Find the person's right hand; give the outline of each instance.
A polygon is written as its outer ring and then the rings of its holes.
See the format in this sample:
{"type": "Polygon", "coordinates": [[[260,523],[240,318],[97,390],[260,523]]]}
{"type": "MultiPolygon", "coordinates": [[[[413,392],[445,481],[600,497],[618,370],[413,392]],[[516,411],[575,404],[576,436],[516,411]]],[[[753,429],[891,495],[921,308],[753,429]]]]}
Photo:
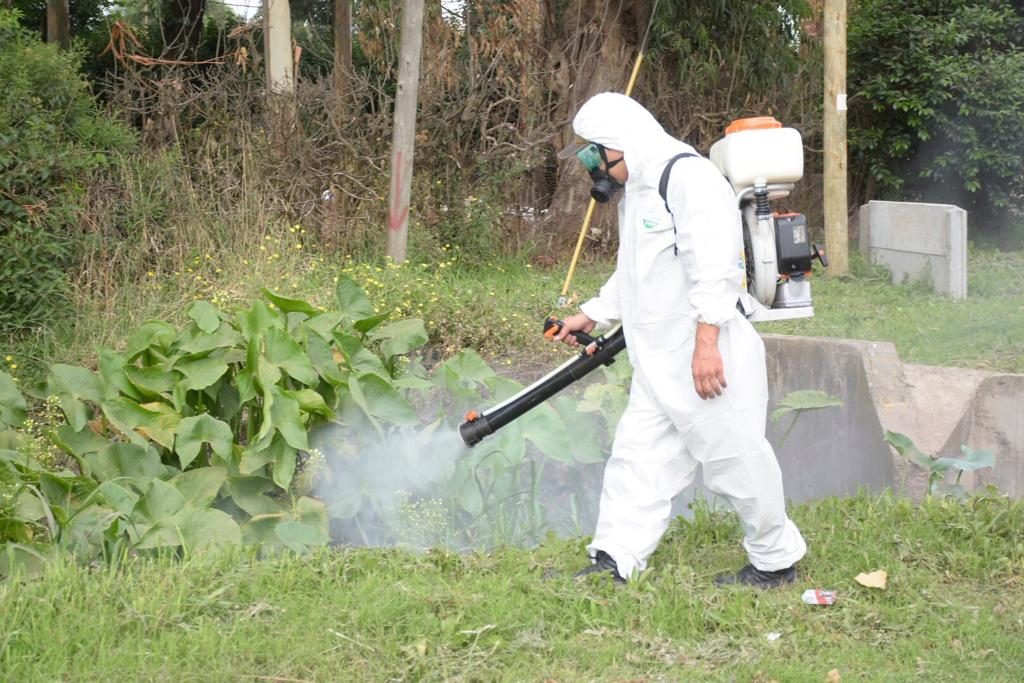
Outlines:
{"type": "Polygon", "coordinates": [[[551,338],[557,341],[562,341],[571,346],[578,346],[579,342],[572,333],[578,331],[589,333],[596,327],[596,322],[583,313],[578,313],[564,319],[562,327],[557,334],[551,338]]]}

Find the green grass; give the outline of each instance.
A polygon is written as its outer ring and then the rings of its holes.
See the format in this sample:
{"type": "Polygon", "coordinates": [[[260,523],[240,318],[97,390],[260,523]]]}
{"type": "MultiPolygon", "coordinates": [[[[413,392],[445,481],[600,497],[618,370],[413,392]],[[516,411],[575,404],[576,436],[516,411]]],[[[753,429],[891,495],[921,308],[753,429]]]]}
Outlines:
{"type": "MultiPolygon", "coordinates": [[[[610,260],[591,259],[580,264],[571,285],[572,304],[564,310],[554,309],[568,266],[534,267],[525,255],[506,256],[483,262],[454,248],[441,248],[433,259],[414,258],[402,266],[348,256],[319,254],[306,241],[300,227],[282,225],[251,236],[246,247],[221,253],[205,249],[146,274],[141,280],[112,284],[107,295],[99,296],[87,287],[79,288],[73,312],[52,328],[0,341],[0,367],[30,382],[40,379],[47,363],[95,364],[98,346],[117,348],[147,319],[182,320],[187,304],[198,297],[225,306],[248,304],[264,287],[326,305],[333,293],[334,278],[343,273],[361,284],[381,311],[389,311],[395,317],[423,317],[431,337],[430,361],[445,357],[465,347],[477,350],[496,366],[534,364],[536,372],[563,359],[568,351],[541,338],[542,320],[552,312],[563,316],[574,312],[579,302],[594,295],[615,266],[610,260]]],[[[969,256],[969,299],[959,302],[930,293],[922,284],[892,286],[885,271],[865,265],[857,253],[852,254],[853,276],[841,278],[818,275],[813,279],[815,318],[757,325],[761,332],[885,341],[893,342],[904,362],[1024,372],[1024,253],[975,248],[969,256]]]]}
{"type": "Polygon", "coordinates": [[[814,319],[758,324],[761,332],[833,337],[893,342],[903,361],[931,365],[968,367],[1024,373],[1024,252],[1006,252],[972,249],[969,258],[968,299],[958,302],[935,294],[920,283],[892,286],[887,272],[866,266],[857,254],[852,254],[853,275],[847,278],[815,277],[812,281],[815,314],[814,319]]]}
{"type": "Polygon", "coordinates": [[[534,550],[506,549],[488,554],[457,555],[438,550],[420,556],[393,549],[330,549],[307,557],[134,560],[118,569],[85,567],[60,559],[38,576],[0,585],[0,679],[15,681],[338,681],[342,680],[509,681],[621,681],[626,680],[821,681],[835,668],[844,681],[1016,681],[1024,667],[1024,503],[988,495],[964,504],[929,499],[920,506],[892,497],[859,496],[796,506],[791,513],[810,543],[797,585],[771,591],[712,587],[712,575],[743,563],[734,517],[698,506],[693,523],[675,522],[641,580],[620,588],[595,578],[581,585],[567,577],[583,565],[583,540],[549,540],[534,550]],[[806,588],[835,588],[840,598],[832,607],[806,606],[799,597],[806,588]],[[879,568],[889,572],[886,590],[861,588],[853,577],[879,568]]]}

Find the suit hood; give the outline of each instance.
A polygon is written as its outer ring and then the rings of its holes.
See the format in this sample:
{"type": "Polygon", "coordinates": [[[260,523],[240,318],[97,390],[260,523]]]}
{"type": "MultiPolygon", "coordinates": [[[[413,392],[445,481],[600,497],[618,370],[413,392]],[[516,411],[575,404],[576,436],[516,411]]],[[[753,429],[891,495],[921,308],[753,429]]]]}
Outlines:
{"type": "Polygon", "coordinates": [[[647,109],[630,97],[618,93],[606,92],[597,94],[585,102],[576,115],[573,121],[574,132],[580,137],[610,149],[622,151],[632,180],[634,174],[642,174],[653,166],[662,167],[668,159],[682,152],[694,152],[693,148],[668,134],[647,109]]]}

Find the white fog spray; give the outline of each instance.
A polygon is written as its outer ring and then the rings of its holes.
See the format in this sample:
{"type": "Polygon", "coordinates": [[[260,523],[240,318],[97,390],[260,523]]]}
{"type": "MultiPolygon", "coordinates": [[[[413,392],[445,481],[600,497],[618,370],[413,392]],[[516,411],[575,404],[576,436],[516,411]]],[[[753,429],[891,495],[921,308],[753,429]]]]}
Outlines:
{"type": "MultiPolygon", "coordinates": [[[[538,453],[529,444],[515,462],[500,448],[495,434],[473,448],[466,447],[453,424],[442,421],[426,426],[390,430],[383,435],[370,425],[354,426],[359,420],[347,421],[343,415],[339,422],[317,429],[311,436],[311,446],[324,455],[325,467],[314,494],[329,507],[332,537],[335,543],[374,546],[398,545],[418,549],[443,547],[454,550],[484,549],[501,545],[533,546],[550,533],[563,537],[586,535],[593,532],[603,466],[600,453],[592,464],[563,463],[538,453]]],[[[580,413],[570,418],[569,432],[579,429],[606,430],[593,414],[580,413]]],[[[521,439],[514,424],[506,427],[515,441],[521,439]]]]}

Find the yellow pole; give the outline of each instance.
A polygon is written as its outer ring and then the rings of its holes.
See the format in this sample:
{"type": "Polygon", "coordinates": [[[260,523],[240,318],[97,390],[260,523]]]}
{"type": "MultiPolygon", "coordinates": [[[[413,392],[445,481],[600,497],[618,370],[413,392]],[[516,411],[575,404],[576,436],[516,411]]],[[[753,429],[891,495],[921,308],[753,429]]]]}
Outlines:
{"type": "MultiPolygon", "coordinates": [[[[557,307],[565,307],[568,302],[567,295],[589,226],[596,206],[596,201],[591,197],[588,206],[567,275],[557,303],[557,307]]],[[[633,90],[643,58],[643,53],[639,52],[624,94],[629,96],[633,90]]]]}

